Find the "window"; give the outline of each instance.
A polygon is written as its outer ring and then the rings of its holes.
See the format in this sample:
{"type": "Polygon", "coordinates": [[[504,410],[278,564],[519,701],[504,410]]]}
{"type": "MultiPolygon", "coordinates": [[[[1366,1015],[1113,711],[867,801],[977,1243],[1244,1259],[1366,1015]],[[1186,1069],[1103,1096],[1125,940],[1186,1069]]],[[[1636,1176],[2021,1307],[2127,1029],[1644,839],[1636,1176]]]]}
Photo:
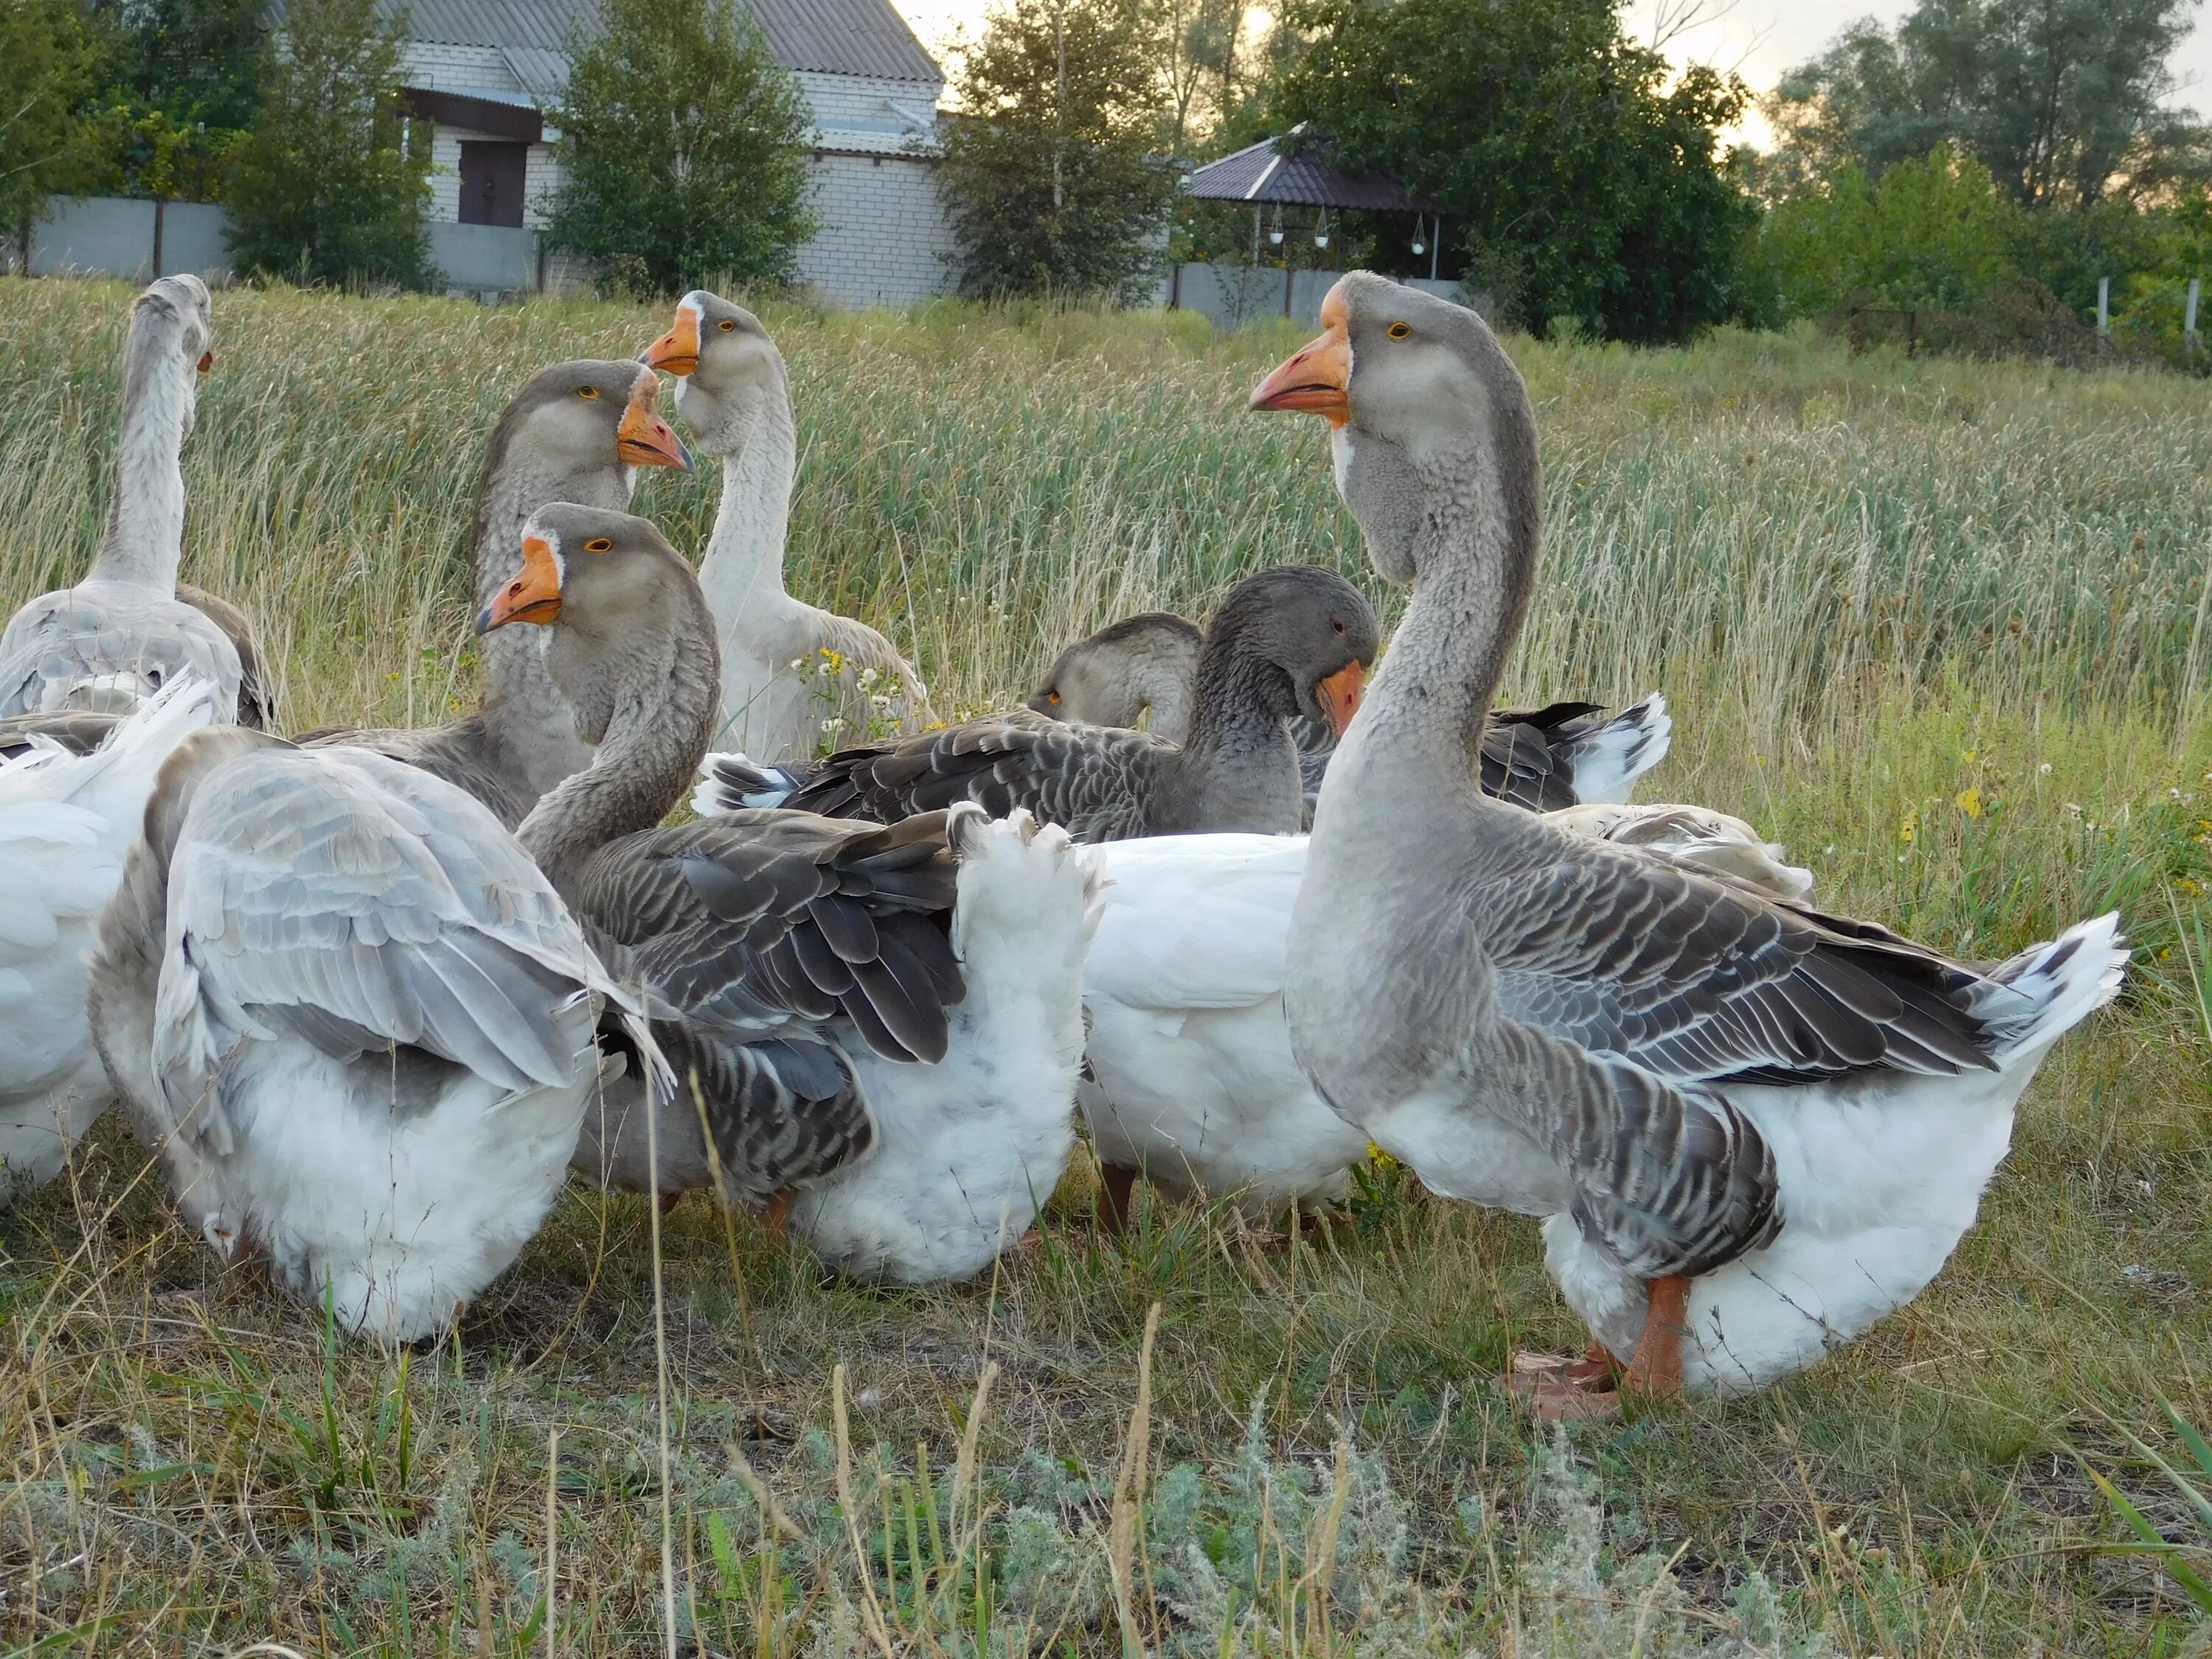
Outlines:
{"type": "Polygon", "coordinates": [[[520,143],[464,140],[460,144],[459,222],[465,223],[521,228],[524,222],[524,198],[528,145],[520,143]]]}

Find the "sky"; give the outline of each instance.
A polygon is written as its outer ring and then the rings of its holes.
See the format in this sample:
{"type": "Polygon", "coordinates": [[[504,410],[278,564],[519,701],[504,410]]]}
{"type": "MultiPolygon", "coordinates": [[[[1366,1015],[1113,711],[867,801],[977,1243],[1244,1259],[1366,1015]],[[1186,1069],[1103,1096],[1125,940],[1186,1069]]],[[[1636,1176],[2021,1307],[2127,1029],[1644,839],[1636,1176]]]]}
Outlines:
{"type": "MultiPolygon", "coordinates": [[[[1757,90],[1767,90],[1788,70],[1814,57],[1848,22],[1868,15],[1891,24],[1912,9],[1911,0],[1704,0],[1700,13],[1717,17],[1676,36],[1665,48],[1677,64],[1702,62],[1739,73],[1757,90]]],[[[957,27],[978,27],[987,0],[892,0],[925,44],[940,53],[957,27]]],[[[2176,52],[2172,66],[2182,85],[2173,100],[2212,114],[2212,15],[2207,15],[2176,52]]],[[[1656,19],[1698,0],[1633,0],[1625,15],[1631,32],[1648,40],[1656,19]]],[[[1755,115],[1736,137],[1761,143],[1767,135],[1755,115]]]]}

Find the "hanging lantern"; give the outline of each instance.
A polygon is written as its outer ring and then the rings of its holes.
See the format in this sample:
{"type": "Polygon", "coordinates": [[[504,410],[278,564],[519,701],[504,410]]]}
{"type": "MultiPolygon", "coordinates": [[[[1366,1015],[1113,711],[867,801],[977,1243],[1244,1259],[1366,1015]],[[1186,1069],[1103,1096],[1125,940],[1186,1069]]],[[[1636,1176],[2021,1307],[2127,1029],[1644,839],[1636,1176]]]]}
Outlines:
{"type": "Polygon", "coordinates": [[[1417,256],[1425,252],[1426,249],[1425,217],[1417,216],[1416,228],[1411,245],[1411,252],[1417,256]]]}
{"type": "Polygon", "coordinates": [[[1275,209],[1268,236],[1271,245],[1279,247],[1285,240],[1285,232],[1279,204],[1275,209]]]}
{"type": "Polygon", "coordinates": [[[1327,210],[1324,207],[1316,221],[1313,236],[1314,246],[1316,249],[1326,250],[1329,245],[1330,237],[1328,225],[1327,210]]]}

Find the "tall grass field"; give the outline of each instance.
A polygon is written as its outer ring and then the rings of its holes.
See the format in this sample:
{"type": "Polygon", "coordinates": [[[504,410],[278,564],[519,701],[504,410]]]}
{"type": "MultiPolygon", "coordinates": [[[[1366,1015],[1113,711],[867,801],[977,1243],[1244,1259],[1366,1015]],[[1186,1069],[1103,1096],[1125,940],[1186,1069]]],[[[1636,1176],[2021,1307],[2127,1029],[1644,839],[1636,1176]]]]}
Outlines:
{"type": "MultiPolygon", "coordinates": [[[[1675,748],[1641,793],[1739,813],[1815,869],[1824,902],[1966,957],[1996,957],[2115,905],[2138,948],[2127,995],[2065,1041],[2039,1075],[1978,1226],[1927,1294],[1790,1384],[1733,1402],[1679,1401],[1555,1434],[1491,1390],[1510,1348],[1578,1344],[1527,1222],[1435,1201],[1401,1169],[1366,1169],[1344,1224],[1293,1240],[1157,1198],[1127,1241],[1093,1229],[1094,1170],[1081,1151],[1032,1244],[975,1285],[890,1291],[828,1280],[805,1255],[695,1194],[658,1224],[642,1200],[572,1191],[532,1247],[445,1342],[392,1355],[331,1334],[248,1268],[228,1273],[173,1221],[157,1172],[112,1121],[58,1182],[0,1217],[0,1654],[1278,1656],[2203,1656],[2186,1575],[2212,1572],[2212,1521],[2152,1459],[2187,1465],[2179,1421],[2212,1425],[2212,403],[2202,380],[1868,354],[1814,336],[1721,334],[1678,353],[1508,342],[1535,396],[1547,483],[1545,569],[1507,699],[1669,697],[1675,748]],[[2099,1480],[2172,1546],[2150,1550],[2099,1480]]],[[[941,711],[1005,707],[1073,636],[1145,607],[1203,614],[1240,574],[1285,561],[1334,564],[1395,615],[1330,486],[1322,423],[1243,413],[1249,386],[1304,337],[1285,326],[1222,337],[1193,317],[932,309],[848,317],[771,304],[803,431],[789,585],[882,628],[916,660],[941,711]]],[[[482,444],[497,408],[537,368],[568,356],[631,356],[667,325],[653,309],[222,293],[189,455],[186,575],[252,611],[277,662],[287,724],[440,722],[475,697],[462,545],[482,444]]],[[[86,567],[106,511],[127,289],[112,284],[0,283],[0,605],[9,609],[86,567]]],[[[687,550],[703,546],[720,481],[649,471],[636,502],[687,550]]]]}

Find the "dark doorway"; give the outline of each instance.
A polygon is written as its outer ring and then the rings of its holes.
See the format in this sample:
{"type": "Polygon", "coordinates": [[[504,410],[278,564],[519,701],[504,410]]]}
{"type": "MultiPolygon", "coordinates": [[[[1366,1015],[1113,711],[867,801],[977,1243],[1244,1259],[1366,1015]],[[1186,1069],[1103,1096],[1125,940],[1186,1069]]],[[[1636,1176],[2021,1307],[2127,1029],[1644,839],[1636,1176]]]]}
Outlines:
{"type": "Polygon", "coordinates": [[[464,140],[460,145],[459,222],[520,228],[523,224],[527,145],[520,143],[464,140]]]}

